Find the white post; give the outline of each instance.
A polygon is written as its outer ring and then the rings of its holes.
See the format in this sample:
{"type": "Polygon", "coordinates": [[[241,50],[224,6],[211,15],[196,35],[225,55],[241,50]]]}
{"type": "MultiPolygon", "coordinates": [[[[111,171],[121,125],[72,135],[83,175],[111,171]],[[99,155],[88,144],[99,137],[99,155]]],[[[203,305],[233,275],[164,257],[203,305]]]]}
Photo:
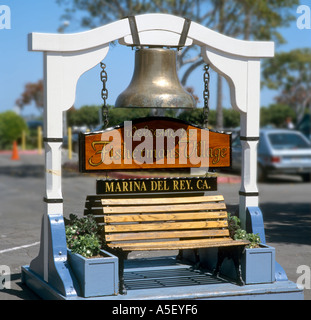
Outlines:
{"type": "Polygon", "coordinates": [[[228,81],[230,89],[232,107],[240,112],[240,122],[241,132],[240,132],[242,148],[242,162],[241,185],[239,193],[240,200],[239,207],[239,215],[241,222],[241,227],[245,229],[246,225],[246,211],[247,207],[258,207],[257,170],[257,145],[259,140],[260,106],[260,59],[251,57],[238,57],[235,55],[222,53],[220,54],[213,49],[207,48],[203,48],[202,53],[204,60],[208,63],[218,72],[225,77],[228,81]]]}
{"type": "Polygon", "coordinates": [[[250,60],[248,61],[247,94],[247,113],[241,113],[241,119],[240,117],[241,127],[240,136],[242,148],[242,178],[241,187],[239,192],[240,198],[240,203],[239,212],[242,228],[246,228],[246,211],[247,207],[258,207],[259,201],[259,197],[257,185],[257,147],[259,139],[260,111],[260,60],[250,60]]]}
{"type": "MultiPolygon", "coordinates": [[[[62,168],[61,168],[63,133],[63,113],[67,110],[74,104],[77,82],[81,75],[104,59],[108,52],[109,46],[105,44],[97,47],[92,50],[80,50],[72,52],[54,52],[44,51],[44,130],[43,139],[45,146],[45,192],[44,196],[45,210],[43,217],[43,222],[40,253],[32,265],[36,272],[41,275],[46,282],[52,279],[61,287],[57,289],[62,290],[63,294],[72,294],[72,285],[69,273],[66,269],[63,264],[66,258],[67,247],[65,238],[58,239],[57,247],[63,259],[55,260],[54,251],[56,244],[52,242],[52,235],[56,233],[51,223],[53,217],[62,217],[63,213],[62,178],[62,168]],[[61,281],[54,280],[62,277],[61,281]]],[[[60,228],[57,226],[57,233],[60,228]]],[[[61,218],[56,218],[57,222],[61,218]]]]}

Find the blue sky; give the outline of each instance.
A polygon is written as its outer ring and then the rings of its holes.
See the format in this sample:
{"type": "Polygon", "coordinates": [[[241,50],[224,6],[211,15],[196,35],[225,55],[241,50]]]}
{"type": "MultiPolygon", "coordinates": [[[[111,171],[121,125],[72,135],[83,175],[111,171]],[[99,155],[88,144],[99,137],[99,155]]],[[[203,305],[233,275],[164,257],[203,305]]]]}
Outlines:
{"type": "MultiPolygon", "coordinates": [[[[27,42],[27,34],[33,32],[55,33],[62,22],[61,17],[64,9],[57,5],[54,0],[4,0],[0,4],[9,6],[11,10],[11,29],[0,29],[0,112],[14,109],[16,99],[20,96],[27,82],[35,82],[42,78],[43,70],[43,62],[42,53],[28,51],[27,42]]],[[[131,80],[134,64],[134,55],[131,49],[120,45],[112,46],[104,62],[107,66],[108,78],[107,86],[109,91],[108,103],[113,104],[118,94],[124,90],[131,80]]],[[[102,104],[100,95],[101,85],[99,76],[100,70],[99,65],[83,75],[78,82],[75,106],[78,108],[87,104],[102,104]]],[[[281,31],[288,43],[276,49],[282,51],[311,46],[311,30],[299,30],[294,22],[291,26],[281,31]]],[[[202,70],[198,69],[191,77],[188,84],[194,88],[201,101],[203,85],[202,78],[202,70]]],[[[261,100],[261,105],[267,105],[273,102],[274,92],[262,89],[261,100]]],[[[215,74],[212,74],[211,93],[211,109],[215,107],[216,92],[214,91],[215,85],[215,74]]],[[[38,114],[34,106],[26,107],[21,115],[38,114]]],[[[225,105],[229,106],[229,91],[224,90],[225,105]]],[[[70,28],[70,32],[84,31],[77,24],[70,28]]],[[[311,5],[307,0],[301,4],[311,5]]]]}

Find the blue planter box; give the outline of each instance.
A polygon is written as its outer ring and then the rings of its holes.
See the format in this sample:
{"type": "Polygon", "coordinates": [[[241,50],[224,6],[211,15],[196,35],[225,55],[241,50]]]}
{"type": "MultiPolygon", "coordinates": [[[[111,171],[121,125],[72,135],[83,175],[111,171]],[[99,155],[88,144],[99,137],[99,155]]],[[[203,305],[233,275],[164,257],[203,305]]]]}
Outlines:
{"type": "MultiPolygon", "coordinates": [[[[261,243],[260,248],[256,248],[250,249],[246,248],[244,253],[242,254],[241,265],[242,277],[245,283],[246,284],[250,284],[271,283],[275,281],[275,248],[262,244],[261,243]]],[[[201,263],[208,269],[212,270],[216,267],[217,257],[217,248],[201,249],[200,254],[201,263]]],[[[236,280],[236,272],[233,261],[225,258],[220,271],[220,275],[236,280]]]]}
{"type": "MultiPolygon", "coordinates": [[[[271,283],[275,281],[275,248],[265,245],[261,244],[259,248],[246,248],[244,253],[242,254],[241,265],[242,277],[245,283],[246,284],[250,284],[271,283]]],[[[233,262],[234,261],[226,259],[223,263],[221,270],[221,274],[222,274],[236,280],[236,274],[233,262]]]]}
{"type": "Polygon", "coordinates": [[[244,253],[242,259],[242,273],[246,284],[271,283],[275,281],[275,248],[262,244],[260,248],[246,249],[244,253]]]}
{"type": "Polygon", "coordinates": [[[118,271],[118,258],[106,251],[100,250],[103,257],[97,258],[85,258],[79,254],[73,253],[68,249],[68,260],[73,272],[76,277],[80,287],[83,297],[90,297],[110,295],[117,295],[118,293],[119,282],[118,271]]]}

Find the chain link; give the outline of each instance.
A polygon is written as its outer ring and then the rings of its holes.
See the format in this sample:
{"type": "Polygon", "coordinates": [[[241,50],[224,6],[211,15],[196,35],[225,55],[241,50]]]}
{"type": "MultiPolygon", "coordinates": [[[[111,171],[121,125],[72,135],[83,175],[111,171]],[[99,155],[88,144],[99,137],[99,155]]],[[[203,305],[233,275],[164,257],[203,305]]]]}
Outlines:
{"type": "Polygon", "coordinates": [[[105,70],[106,66],[105,64],[101,62],[100,65],[100,66],[102,69],[100,75],[103,87],[102,88],[101,92],[101,96],[103,100],[104,104],[103,102],[102,111],[104,128],[107,128],[109,122],[108,117],[108,112],[109,112],[107,104],[108,95],[108,91],[106,87],[106,83],[108,78],[107,73],[105,70]]]}
{"type": "Polygon", "coordinates": [[[209,69],[209,65],[205,65],[204,68],[204,77],[203,75],[204,82],[204,87],[203,96],[204,100],[203,115],[203,127],[206,128],[208,127],[209,106],[209,101],[210,95],[209,88],[210,76],[209,69]]]}

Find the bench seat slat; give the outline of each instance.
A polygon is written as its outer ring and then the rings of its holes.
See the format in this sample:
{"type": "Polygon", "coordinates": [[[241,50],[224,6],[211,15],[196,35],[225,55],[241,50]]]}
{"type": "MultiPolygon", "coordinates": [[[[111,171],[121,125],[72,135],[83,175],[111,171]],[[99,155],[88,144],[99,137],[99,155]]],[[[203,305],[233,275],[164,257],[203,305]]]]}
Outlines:
{"type": "Polygon", "coordinates": [[[175,231],[169,231],[147,232],[143,232],[121,233],[116,233],[106,234],[106,241],[123,241],[144,240],[167,239],[174,238],[194,238],[199,237],[203,238],[208,237],[229,237],[229,231],[225,229],[220,230],[208,229],[207,230],[175,231]]]}
{"type": "Polygon", "coordinates": [[[191,203],[208,202],[223,201],[224,197],[221,195],[215,195],[213,196],[207,196],[185,197],[181,197],[151,198],[144,198],[116,199],[101,199],[102,205],[131,205],[152,204],[150,205],[157,204],[174,204],[191,203]]]}
{"type": "Polygon", "coordinates": [[[215,228],[223,228],[229,226],[226,220],[221,221],[207,221],[185,222],[178,222],[156,223],[145,223],[113,225],[105,225],[105,232],[109,233],[110,232],[119,232],[138,231],[142,231],[171,230],[181,229],[185,230],[190,229],[215,228]]]}
{"type": "Polygon", "coordinates": [[[182,212],[186,211],[207,210],[213,210],[226,209],[225,203],[202,203],[200,204],[193,204],[171,205],[162,205],[156,206],[152,205],[148,206],[132,206],[104,207],[103,209],[105,214],[122,213],[136,213],[143,212],[141,213],[160,212],[182,212]]]}
{"type": "Polygon", "coordinates": [[[161,242],[149,242],[127,243],[111,243],[107,245],[112,248],[122,247],[126,251],[135,251],[158,250],[163,250],[186,249],[200,248],[211,247],[234,246],[245,245],[249,243],[248,241],[240,241],[226,238],[228,239],[210,239],[188,240],[184,240],[161,242]]]}
{"type": "Polygon", "coordinates": [[[196,212],[176,213],[168,214],[164,213],[164,214],[160,213],[156,214],[139,214],[117,215],[104,215],[104,221],[105,223],[128,222],[142,222],[153,221],[186,220],[212,219],[227,219],[227,211],[217,211],[215,212],[196,212]]]}

